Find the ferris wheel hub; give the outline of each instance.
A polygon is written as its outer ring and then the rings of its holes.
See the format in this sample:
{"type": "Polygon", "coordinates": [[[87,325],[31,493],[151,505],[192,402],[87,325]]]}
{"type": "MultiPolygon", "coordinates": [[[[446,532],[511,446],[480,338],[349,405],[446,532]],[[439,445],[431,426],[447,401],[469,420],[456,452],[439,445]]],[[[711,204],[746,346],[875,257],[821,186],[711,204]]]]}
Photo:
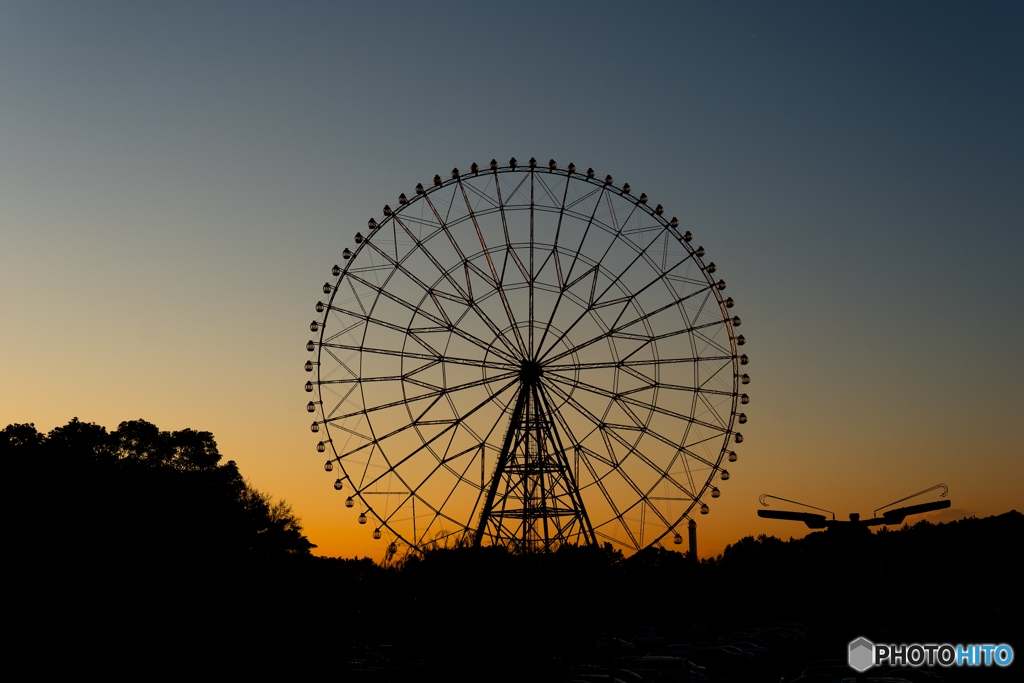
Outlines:
{"type": "Polygon", "coordinates": [[[539,362],[532,360],[523,360],[520,366],[519,377],[523,384],[531,386],[537,384],[540,378],[543,374],[543,368],[539,362]]]}

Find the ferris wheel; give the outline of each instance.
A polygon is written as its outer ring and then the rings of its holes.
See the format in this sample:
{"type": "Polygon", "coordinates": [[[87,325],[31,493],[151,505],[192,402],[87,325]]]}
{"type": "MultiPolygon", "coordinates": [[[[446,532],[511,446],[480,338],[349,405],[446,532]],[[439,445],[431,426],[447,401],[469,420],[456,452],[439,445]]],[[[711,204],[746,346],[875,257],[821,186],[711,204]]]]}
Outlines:
{"type": "Polygon", "coordinates": [[[708,513],[707,499],[721,495],[715,481],[730,478],[723,461],[736,462],[744,415],[747,356],[739,353],[745,337],[734,332],[741,322],[703,247],[643,195],[592,171],[512,160],[506,165],[473,166],[403,195],[349,239],[316,307],[305,369],[316,377],[305,384],[321,452],[348,509],[394,552],[413,552],[440,545],[502,545],[515,552],[543,552],[565,544],[610,544],[628,554],[669,538],[681,544],[679,530],[695,512],[708,513]]]}

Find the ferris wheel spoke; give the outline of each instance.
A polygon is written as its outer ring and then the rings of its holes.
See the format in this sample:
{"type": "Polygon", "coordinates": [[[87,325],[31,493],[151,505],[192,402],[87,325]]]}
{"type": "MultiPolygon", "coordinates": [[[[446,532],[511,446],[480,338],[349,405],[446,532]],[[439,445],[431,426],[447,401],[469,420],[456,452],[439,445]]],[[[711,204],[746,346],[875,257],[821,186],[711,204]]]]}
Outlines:
{"type": "Polygon", "coordinates": [[[609,472],[617,467],[617,463],[610,458],[605,454],[591,448],[584,446],[579,446],[580,452],[581,454],[594,461],[598,462],[607,467],[609,472]]]}
{"type": "Polygon", "coordinates": [[[591,229],[594,225],[596,221],[596,214],[601,205],[601,202],[606,192],[606,186],[601,186],[596,192],[592,192],[589,196],[597,195],[597,196],[577,247],[574,253],[574,257],[567,272],[567,278],[571,277],[591,229]]]}
{"type": "Polygon", "coordinates": [[[687,392],[696,394],[709,395],[729,396],[730,397],[735,396],[735,392],[710,389],[703,387],[695,387],[664,383],[658,383],[656,386],[660,389],[665,389],[670,390],[687,392]]]}
{"type": "Polygon", "coordinates": [[[466,308],[458,319],[453,322],[453,326],[458,330],[472,311],[490,331],[495,333],[495,340],[501,343],[507,352],[513,355],[521,353],[514,343],[510,343],[498,329],[496,323],[493,322],[480,307],[480,303],[486,299],[483,298],[475,300],[472,306],[466,308]]]}
{"type": "MultiPolygon", "coordinates": [[[[326,413],[323,409],[323,395],[321,392],[321,409],[325,421],[329,418],[333,416],[335,412],[340,409],[342,405],[346,403],[353,392],[354,392],[358,385],[356,384],[352,384],[340,399],[336,403],[330,413],[326,413]]],[[[336,397],[337,393],[333,392],[336,397]]]]}
{"type": "MultiPolygon", "coordinates": [[[[608,399],[617,403],[622,407],[629,405],[634,405],[642,407],[653,412],[660,412],[666,409],[660,409],[656,406],[625,398],[623,392],[613,392],[590,384],[581,380],[572,380],[555,375],[545,374],[545,380],[558,383],[566,386],[572,389],[578,388],[588,392],[608,399]]],[[[637,426],[642,429],[646,425],[638,424],[637,426]]],[[[649,387],[643,387],[642,390],[646,390],[649,387]]]]}
{"type": "MultiPolygon", "coordinates": [[[[491,256],[490,249],[487,245],[474,212],[470,203],[464,187],[460,178],[459,185],[461,190],[482,251],[491,273],[490,278],[482,271],[469,261],[465,260],[466,264],[483,279],[491,282],[501,301],[507,319],[512,327],[513,333],[520,348],[520,353],[524,353],[525,349],[516,322],[511,306],[505,293],[504,288],[491,256]]],[[[479,316],[486,317],[475,298],[472,306],[479,316]]],[[[488,326],[494,331],[493,324],[488,326]]],[[[469,277],[467,272],[467,282],[469,277]]]]}
{"type": "MultiPolygon", "coordinates": [[[[480,235],[481,243],[485,248],[479,253],[484,255],[487,262],[489,272],[483,270],[471,259],[466,262],[467,267],[471,272],[475,274],[489,286],[492,287],[492,293],[496,292],[500,283],[489,248],[488,249],[483,241],[483,239],[480,235]]],[[[490,294],[485,294],[478,299],[486,298],[490,294]]]]}
{"type": "MultiPolygon", "coordinates": [[[[594,223],[596,214],[605,191],[604,185],[599,189],[600,193],[594,205],[579,243],[573,254],[573,258],[565,276],[566,281],[571,277],[590,230],[594,223]]],[[[573,285],[570,284],[562,289],[554,304],[540,341],[538,348],[543,349],[544,342],[549,334],[553,321],[567,290],[573,285]]],[[[599,270],[599,263],[593,265],[595,284],[599,270]]],[[[559,339],[554,342],[550,348],[554,348],[564,337],[564,333],[559,339]]],[[[543,359],[546,353],[538,353],[539,358],[543,359]]],[[[593,192],[586,196],[592,196],[593,192]]]]}
{"type": "MultiPolygon", "coordinates": [[[[427,413],[443,398],[447,399],[450,405],[451,396],[457,392],[469,388],[474,388],[480,386],[485,386],[494,382],[514,377],[519,373],[508,373],[492,378],[486,378],[472,382],[448,388],[439,388],[435,396],[425,397],[433,399],[430,404],[422,411],[418,417],[414,418],[414,423],[421,425],[434,424],[449,424],[455,421],[449,418],[428,421],[424,419],[427,413]]],[[[420,400],[421,397],[407,398],[399,403],[410,405],[412,402],[420,400]]],[[[453,415],[457,412],[453,410],[453,415]]]]}
{"type": "Polygon", "coordinates": [[[613,469],[617,469],[621,466],[623,461],[636,451],[636,443],[631,444],[620,436],[615,429],[625,429],[636,432],[635,428],[622,425],[613,425],[595,415],[578,401],[555,384],[552,384],[548,387],[556,393],[569,405],[593,424],[603,440],[613,465],[613,469]],[[610,440],[612,439],[626,449],[626,455],[621,459],[616,456],[614,447],[610,440]]]}
{"type": "Polygon", "coordinates": [[[358,377],[358,373],[349,367],[348,363],[340,358],[332,351],[333,345],[327,344],[321,344],[322,349],[326,351],[331,358],[344,370],[354,377],[358,377]]]}
{"type": "Polygon", "coordinates": [[[670,473],[677,462],[682,465],[686,478],[686,482],[689,486],[688,493],[691,500],[696,502],[697,498],[696,492],[697,486],[694,479],[689,457],[683,457],[688,454],[685,448],[680,448],[674,455],[665,471],[670,473]]]}
{"type": "Polygon", "coordinates": [[[733,349],[722,345],[722,344],[700,332],[695,333],[695,335],[709,346],[714,348],[723,353],[732,353],[733,349]]]}
{"type": "MultiPolygon", "coordinates": [[[[424,382],[415,382],[419,386],[433,390],[428,393],[411,397],[404,397],[398,400],[327,419],[323,422],[335,422],[360,415],[364,415],[419,401],[434,400],[420,418],[436,403],[437,399],[445,397],[463,390],[482,386],[514,377],[516,373],[509,372],[505,374],[448,387],[440,387],[424,382]]],[[[371,378],[366,381],[387,380],[409,380],[405,375],[385,378],[371,378]]],[[[422,419],[417,419],[416,423],[423,424],[422,419]]]]}
{"type": "MultiPolygon", "coordinates": [[[[416,496],[419,500],[424,500],[419,494],[421,488],[443,467],[447,468],[447,464],[456,460],[465,455],[479,450],[479,446],[475,445],[460,452],[438,460],[434,467],[426,474],[414,488],[410,488],[403,478],[398,474],[396,469],[397,465],[390,468],[390,471],[394,473],[403,483],[409,491],[409,497],[416,496]]],[[[442,513],[444,507],[450,498],[451,492],[442,504],[436,507],[432,505],[428,502],[424,501],[427,506],[436,513],[442,513]]],[[[465,473],[472,464],[474,459],[470,459],[466,467],[461,474],[455,474],[458,478],[457,484],[465,481],[465,473]]]]}
{"type": "Polygon", "coordinates": [[[614,361],[571,364],[560,364],[544,363],[544,370],[557,372],[565,371],[619,368],[626,369],[653,365],[658,366],[665,364],[686,363],[695,363],[713,361],[732,361],[733,355],[715,356],[672,358],[662,358],[641,360],[614,361]]]}
{"type": "MultiPolygon", "coordinates": [[[[656,284],[664,282],[667,275],[673,270],[691,258],[694,254],[690,254],[686,259],[682,259],[669,269],[650,281],[639,290],[628,294],[622,298],[626,303],[616,320],[612,323],[611,328],[616,332],[627,329],[633,325],[647,320],[659,313],[679,304],[695,295],[693,294],[679,298],[648,314],[644,314],[628,323],[618,325],[620,318],[629,308],[628,304],[636,301],[639,296],[656,284]]],[[[581,322],[597,308],[596,303],[600,303],[603,297],[618,281],[623,275],[619,274],[596,299],[592,297],[590,303],[568,328],[541,354],[540,359],[544,360],[569,333],[575,326],[581,322]]],[[[604,334],[575,347],[577,348],[585,347],[602,339],[604,334]]],[[[564,351],[550,359],[552,361],[557,360],[572,351],[564,351]]]]}
{"type": "MultiPolygon", "coordinates": [[[[445,508],[460,485],[468,481],[465,476],[469,469],[473,464],[476,458],[470,458],[462,472],[458,475],[455,483],[443,501],[436,510],[438,514],[443,514],[445,508]]],[[[417,491],[441,467],[443,463],[439,462],[427,477],[417,487],[417,491]]],[[[468,453],[480,450],[478,446],[474,446],[456,455],[448,460],[448,462],[468,453]]]]}
{"type": "MultiPolygon", "coordinates": [[[[442,533],[439,532],[430,542],[437,543],[444,541],[453,536],[467,533],[462,522],[435,509],[428,502],[424,501],[427,506],[434,514],[430,522],[424,529],[417,542],[420,543],[430,533],[430,529],[440,520],[446,520],[459,528],[454,531],[442,533]]],[[[417,497],[418,500],[424,500],[421,498],[417,497]]]]}
{"type": "MultiPolygon", "coordinates": [[[[335,425],[332,427],[363,440],[368,441],[368,442],[373,440],[372,436],[361,433],[345,425],[335,425]]],[[[353,454],[362,448],[352,451],[337,455],[337,459],[339,460],[353,454]]],[[[332,441],[330,438],[328,441],[332,441]]]]}
{"type": "Polygon", "coordinates": [[[628,550],[635,550],[636,546],[632,546],[620,540],[614,536],[606,532],[599,529],[595,529],[595,534],[609,543],[608,545],[614,544],[622,547],[628,550]]]}
{"type": "MultiPolygon", "coordinates": [[[[635,301],[650,288],[658,284],[663,284],[673,278],[673,271],[694,258],[695,252],[689,252],[687,256],[679,260],[670,267],[660,267],[652,261],[647,251],[657,240],[658,235],[645,247],[639,248],[636,255],[630,263],[622,269],[619,273],[594,300],[595,304],[602,301],[607,293],[618,284],[636,263],[644,259],[658,275],[652,278],[641,288],[628,294],[629,301],[635,301]]],[[[682,297],[678,297],[675,301],[641,318],[645,320],[668,307],[674,306],[690,298],[693,294],[682,297]]],[[[617,319],[611,323],[611,327],[616,327],[628,308],[624,306],[617,319]]],[[[668,230],[667,225],[658,227],[665,234],[668,230]]],[[[711,292],[711,286],[707,285],[707,290],[711,292]]],[[[628,324],[621,327],[625,328],[631,326],[628,324]]],[[[604,255],[601,260],[603,263],[604,255]]]]}
{"type": "MultiPolygon", "coordinates": [[[[722,324],[731,337],[731,329],[732,321],[726,317],[715,323],[706,324],[698,327],[694,327],[695,330],[694,335],[702,340],[710,346],[715,348],[724,353],[730,353],[731,349],[724,346],[720,343],[709,337],[702,331],[717,326],[716,324],[722,324]]],[[[698,310],[698,315],[702,313],[711,296],[711,290],[707,295],[698,310]]]]}
{"type": "Polygon", "coordinates": [[[516,269],[522,277],[524,282],[528,282],[531,278],[526,266],[522,261],[515,248],[512,244],[506,244],[505,251],[505,258],[502,271],[502,283],[504,283],[504,276],[508,269],[508,261],[511,260],[516,269]]]}
{"type": "Polygon", "coordinates": [[[557,285],[553,290],[560,294],[565,285],[557,244],[559,238],[558,233],[560,230],[561,215],[559,218],[559,225],[556,229],[555,243],[538,270],[537,275],[538,279],[548,265],[549,262],[553,264],[557,285]]]}
{"type": "MultiPolygon", "coordinates": [[[[434,214],[440,227],[439,231],[444,232],[458,256],[461,264],[466,273],[466,284],[467,290],[471,290],[471,282],[469,277],[470,261],[466,257],[457,241],[449,230],[446,222],[441,216],[428,195],[423,196],[434,214]]],[[[515,350],[507,344],[498,326],[478,304],[471,295],[466,295],[466,300],[462,303],[471,308],[496,337],[501,340],[508,350],[514,354],[515,350]]],[[[525,353],[525,346],[518,329],[515,325],[515,319],[503,290],[502,284],[497,278],[496,271],[494,271],[496,289],[501,297],[506,313],[520,348],[519,353],[525,353]]],[[[460,292],[462,291],[450,276],[448,272],[443,271],[441,266],[425,248],[423,250],[435,264],[460,292]]],[[[479,236],[479,227],[474,214],[466,199],[469,217],[476,228],[479,236]]],[[[490,255],[487,251],[481,234],[480,236],[481,245],[485,248],[486,257],[493,270],[490,255]]],[[[518,262],[518,258],[513,251],[512,255],[518,262]]],[[[461,188],[461,177],[458,184],[461,188]]],[[[454,202],[454,193],[451,201],[454,202]]]]}
{"type": "MultiPolygon", "coordinates": [[[[464,296],[458,297],[450,293],[434,289],[425,283],[414,273],[404,265],[404,260],[408,258],[408,254],[400,260],[393,257],[378,246],[375,241],[368,240],[363,242],[388,262],[394,270],[401,273],[424,291],[427,295],[435,295],[463,305],[468,305],[468,301],[464,296]]],[[[385,293],[382,287],[372,285],[360,278],[354,278],[381,293],[385,293]]]]}
{"type": "Polygon", "coordinates": [[[530,236],[529,259],[528,298],[528,335],[527,358],[533,358],[534,352],[534,290],[535,268],[535,205],[534,198],[536,174],[531,170],[529,175],[530,181],[529,238],[530,236]]]}
{"type": "MultiPolygon", "coordinates": [[[[637,317],[625,323],[613,325],[607,335],[616,335],[629,328],[637,324],[645,323],[655,316],[665,311],[676,307],[691,298],[698,295],[701,292],[696,292],[674,300],[658,308],[637,317]]],[[[581,343],[551,358],[547,362],[553,362],[589,346],[605,338],[605,335],[600,335],[581,343]]],[[[687,318],[688,330],[692,325],[687,318]]],[[[710,285],[706,289],[710,292],[710,285]]]]}
{"type": "Polygon", "coordinates": [[[711,296],[713,289],[709,288],[708,287],[707,294],[700,302],[698,309],[697,309],[695,317],[699,317],[703,312],[709,301],[712,297],[711,296]]]}
{"type": "MultiPolygon", "coordinates": [[[[605,193],[603,198],[607,207],[609,216],[611,220],[611,225],[606,225],[604,221],[600,221],[597,225],[613,236],[613,240],[608,244],[605,250],[597,260],[598,264],[603,264],[605,259],[617,242],[624,241],[630,246],[629,242],[621,239],[621,227],[614,206],[613,197],[612,193],[605,193]]],[[[629,265],[620,272],[620,275],[628,271],[629,265]]]]}
{"type": "MultiPolygon", "coordinates": [[[[605,251],[597,261],[593,267],[594,271],[594,279],[590,295],[589,304],[571,325],[566,330],[562,335],[553,342],[549,350],[553,348],[564,339],[567,334],[581,321],[594,310],[602,305],[607,306],[613,302],[601,302],[605,294],[617,285],[622,276],[627,272],[632,265],[632,263],[620,272],[599,295],[595,296],[596,287],[601,265],[611,249],[620,238],[616,230],[615,238],[610,242],[605,251]]],[[[628,295],[629,300],[635,299],[639,293],[628,295]]],[[[547,351],[540,356],[542,360],[547,354],[547,351]]],[[[639,253],[633,263],[641,257],[639,253]]],[[[610,201],[609,194],[604,196],[610,201]]],[[[614,212],[612,212],[613,222],[615,218],[614,212]]],[[[621,318],[622,312],[619,313],[621,318]]],[[[645,289],[651,285],[643,288],[645,289]]]]}
{"type": "MultiPolygon", "coordinates": [[[[544,178],[544,174],[535,172],[533,176],[533,182],[537,183],[551,201],[550,207],[556,206],[560,203],[558,199],[547,182],[544,178]]],[[[568,182],[565,186],[568,187],[568,182]]]]}
{"type": "MultiPolygon", "coordinates": [[[[506,255],[506,264],[510,256],[525,281],[530,281],[530,275],[513,247],[513,242],[510,237],[509,233],[507,216],[505,209],[506,205],[502,195],[499,179],[499,175],[495,173],[494,177],[497,196],[498,196],[499,212],[501,219],[505,243],[506,255]]],[[[521,182],[514,188],[510,198],[514,195],[526,180],[525,176],[521,182]]],[[[504,274],[505,268],[503,265],[502,274],[500,281],[504,282],[504,274]]]]}
{"type": "MultiPolygon", "coordinates": [[[[526,355],[526,347],[510,304],[505,293],[505,285],[500,283],[496,289],[502,302],[505,314],[509,321],[519,354],[526,355]]],[[[502,340],[508,350],[513,354],[517,351],[505,340],[505,336],[496,324],[479,305],[480,299],[471,302],[470,307],[497,338],[502,340]]]]}
{"type": "MultiPolygon", "coordinates": [[[[417,426],[415,422],[410,422],[379,437],[375,437],[365,436],[349,430],[343,425],[335,425],[335,427],[349,432],[366,440],[367,442],[339,457],[345,457],[353,455],[362,451],[368,448],[372,449],[378,447],[388,439],[410,429],[414,429],[417,426]]],[[[422,446],[421,448],[416,450],[422,450],[422,446]]]]}
{"type": "MultiPolygon", "coordinates": [[[[400,509],[414,497],[423,503],[438,516],[442,516],[456,524],[462,524],[451,517],[443,515],[443,510],[455,489],[446,497],[444,502],[435,509],[432,505],[423,498],[418,495],[419,490],[441,466],[440,462],[414,489],[410,489],[407,496],[391,514],[381,520],[383,524],[389,524],[394,516],[398,513],[400,509]]],[[[470,460],[460,479],[464,478],[465,473],[472,464],[473,460],[470,460]]],[[[479,447],[474,447],[466,451],[477,450],[479,447]]],[[[400,481],[404,484],[404,480],[399,476],[400,481]]],[[[417,542],[416,538],[413,542],[417,542]]]]}
{"type": "MultiPolygon", "coordinates": [[[[724,369],[731,367],[731,364],[724,364],[720,366],[715,371],[705,378],[701,384],[701,388],[717,377],[724,369]]],[[[706,394],[717,393],[719,392],[703,391],[700,394],[706,394]]],[[[727,392],[727,395],[735,396],[738,392],[727,392]]],[[[735,378],[733,382],[735,389],[735,378]]]]}
{"type": "MultiPolygon", "coordinates": [[[[332,304],[329,308],[332,311],[346,315],[356,319],[364,323],[371,323],[392,330],[404,335],[408,335],[412,334],[410,328],[376,318],[365,312],[357,312],[339,307],[332,304]]],[[[350,330],[358,324],[349,326],[348,330],[350,330]]]]}
{"type": "MultiPolygon", "coordinates": [[[[499,208],[499,202],[489,195],[482,191],[473,184],[471,183],[463,183],[463,180],[460,176],[459,185],[463,190],[467,187],[472,192],[480,199],[490,206],[490,210],[497,211],[499,208]]],[[[475,213],[478,213],[471,208],[470,203],[467,198],[466,202],[469,209],[475,213]]],[[[484,214],[488,211],[485,209],[484,214]]]]}
{"type": "Polygon", "coordinates": [[[561,359],[568,355],[578,352],[594,344],[605,340],[610,337],[625,338],[646,342],[632,351],[626,358],[636,354],[646,346],[661,340],[685,334],[696,333],[700,330],[707,328],[725,324],[723,319],[700,325],[690,325],[682,329],[658,335],[625,335],[622,331],[638,323],[645,323],[654,315],[663,311],[683,301],[677,300],[652,313],[646,314],[589,339],[559,353],[546,361],[546,363],[551,363],[561,359]]]}
{"type": "MultiPolygon", "coordinates": [[[[681,449],[681,444],[671,440],[655,431],[641,426],[619,425],[610,424],[597,417],[584,406],[574,399],[571,394],[566,393],[559,387],[552,384],[551,388],[557,393],[580,414],[592,422],[598,429],[604,439],[612,438],[626,449],[626,453],[622,459],[615,458],[613,450],[610,443],[608,444],[609,452],[616,464],[616,469],[620,469],[622,462],[631,455],[635,455],[653,470],[659,472],[664,472],[642,452],[637,447],[636,443],[631,444],[621,437],[617,430],[637,431],[643,436],[650,436],[673,449],[681,449]]],[[[695,419],[691,417],[684,417],[685,421],[720,430],[721,428],[695,419]]],[[[717,466],[693,453],[694,457],[710,467],[717,466]]],[[[658,410],[653,406],[639,404],[647,409],[658,410]]]]}
{"type": "MultiPolygon", "coordinates": [[[[450,272],[441,265],[433,254],[425,245],[404,223],[401,219],[398,214],[394,214],[393,219],[413,241],[417,249],[428,258],[440,274],[463,298],[467,302],[471,300],[471,296],[468,292],[468,280],[466,289],[451,276],[450,272]]],[[[450,235],[445,225],[442,224],[440,230],[450,237],[450,235]]],[[[465,259],[460,250],[458,252],[460,258],[464,263],[465,259]]],[[[453,245],[458,249],[457,244],[452,240],[453,245]]],[[[426,201],[430,204],[429,197],[426,201]]]]}
{"type": "MultiPolygon", "coordinates": [[[[619,473],[622,478],[626,480],[638,498],[636,502],[631,507],[626,510],[628,514],[633,508],[640,507],[642,516],[644,508],[651,510],[665,528],[671,528],[674,524],[669,521],[658,507],[650,504],[648,497],[648,493],[646,493],[638,486],[625,473],[620,471],[619,473]]],[[[641,521],[641,533],[643,533],[643,525],[641,521]]]]}
{"type": "MultiPolygon", "coordinates": [[[[643,509],[650,509],[666,529],[674,526],[655,505],[650,504],[650,494],[663,480],[672,483],[689,498],[693,501],[693,496],[666,474],[652,486],[650,490],[645,492],[620,468],[616,472],[636,494],[636,501],[623,511],[622,518],[638,507],[641,509],[641,520],[643,519],[643,509]]],[[[643,525],[642,520],[640,533],[643,534],[643,525]]]]}
{"type": "MultiPolygon", "coordinates": [[[[511,193],[508,194],[508,199],[510,200],[516,196],[519,191],[526,182],[533,171],[524,174],[520,181],[512,189],[511,193]]],[[[501,201],[502,206],[524,206],[521,204],[511,204],[505,201],[501,201]]],[[[501,196],[499,192],[499,200],[501,196]]]]}
{"type": "MultiPolygon", "coordinates": [[[[628,525],[624,523],[623,514],[605,485],[603,477],[599,476],[595,470],[592,463],[586,458],[582,458],[584,465],[590,474],[591,478],[601,492],[606,502],[614,515],[606,524],[610,522],[618,521],[630,539],[635,549],[639,549],[640,545],[628,525]]],[[[600,533],[596,527],[594,533],[600,533]]]]}
{"type": "MultiPolygon", "coordinates": [[[[720,423],[720,425],[712,428],[715,430],[724,433],[728,433],[730,429],[726,422],[718,412],[718,410],[713,406],[711,404],[703,394],[697,394],[698,399],[701,401],[710,413],[716,417],[720,423]]],[[[701,426],[707,426],[707,424],[694,421],[694,424],[698,424],[701,426]]]]}
{"type": "Polygon", "coordinates": [[[497,198],[497,206],[501,220],[505,244],[507,248],[512,244],[510,239],[507,219],[505,212],[505,202],[501,190],[500,177],[498,173],[494,172],[493,180],[494,180],[495,191],[497,198]]]}
{"type": "MultiPolygon", "coordinates": [[[[354,278],[345,278],[345,282],[348,286],[348,290],[352,293],[352,297],[355,301],[355,303],[364,314],[367,312],[367,307],[362,302],[362,298],[356,290],[353,282],[354,278]]],[[[377,274],[376,272],[371,272],[372,275],[376,278],[377,274]]],[[[380,297],[380,291],[376,296],[380,297]]]]}
{"type": "Polygon", "coordinates": [[[679,447],[679,451],[690,459],[698,462],[709,467],[713,470],[718,470],[720,465],[710,463],[708,460],[695,453],[692,449],[703,444],[719,441],[720,437],[717,435],[711,435],[679,447]]]}
{"type": "Polygon", "coordinates": [[[551,374],[546,374],[545,378],[550,381],[555,381],[570,387],[578,387],[597,395],[617,401],[623,404],[645,409],[667,416],[672,417],[702,426],[721,430],[722,428],[661,407],[630,398],[628,394],[648,390],[652,388],[677,390],[695,393],[728,396],[733,397],[735,392],[728,392],[697,387],[692,387],[655,382],[648,377],[639,376],[652,384],[624,392],[613,392],[580,380],[571,379],[551,374]]]}
{"type": "MultiPolygon", "coordinates": [[[[504,291],[501,279],[494,264],[489,248],[484,238],[474,211],[470,203],[464,186],[460,177],[459,186],[462,193],[470,219],[473,225],[484,256],[491,274],[490,279],[478,268],[472,268],[476,273],[485,280],[490,280],[501,301],[506,316],[512,328],[521,352],[525,352],[523,345],[510,304],[504,291]]],[[[474,300],[474,308],[479,316],[483,314],[474,300]]],[[[499,205],[504,222],[504,209],[499,205]]],[[[467,264],[471,263],[464,259],[467,264]]]]}
{"type": "MultiPolygon", "coordinates": [[[[485,352],[492,352],[502,356],[508,363],[518,363],[515,359],[493,345],[490,345],[449,321],[437,317],[423,309],[416,306],[387,291],[381,287],[378,292],[390,300],[427,319],[436,325],[443,328],[473,344],[485,352]]],[[[375,320],[369,316],[361,316],[351,311],[346,311],[346,313],[355,317],[362,317],[368,321],[375,320]]],[[[365,281],[361,281],[364,285],[374,288],[378,287],[365,281]]],[[[499,330],[492,327],[492,331],[500,334],[499,330]]]]}
{"type": "MultiPolygon", "coordinates": [[[[346,335],[351,335],[351,333],[362,326],[363,321],[359,320],[356,320],[338,332],[326,337],[324,341],[333,341],[333,340],[346,335]]],[[[337,312],[339,310],[333,306],[328,306],[328,310],[337,312]]]]}
{"type": "Polygon", "coordinates": [[[653,369],[654,378],[649,376],[631,366],[623,366],[620,368],[623,374],[633,378],[640,382],[639,386],[631,390],[617,392],[624,396],[642,391],[655,390],[651,400],[652,402],[656,401],[662,369],[660,365],[656,365],[653,369]]]}
{"type": "MultiPolygon", "coordinates": [[[[322,346],[336,349],[356,351],[361,353],[365,353],[429,361],[433,363],[440,362],[491,369],[507,369],[518,366],[518,364],[489,362],[478,360],[466,359],[448,356],[441,356],[389,349],[379,349],[365,346],[336,344],[323,344],[322,346]]],[[[320,384],[350,383],[352,379],[342,379],[340,380],[319,380],[320,384]]],[[[424,368],[417,368],[412,372],[419,372],[424,368]]]]}
{"type": "MultiPolygon", "coordinates": [[[[652,338],[653,341],[659,341],[685,334],[694,333],[708,328],[727,325],[729,321],[721,319],[710,322],[694,326],[681,330],[663,333],[652,338]]],[[[705,337],[706,341],[711,342],[711,340],[705,337]]]]}
{"type": "MultiPolygon", "coordinates": [[[[435,221],[418,217],[414,215],[405,213],[403,210],[401,214],[405,223],[407,223],[417,228],[421,228],[420,235],[425,231],[428,233],[428,237],[420,239],[425,242],[440,232],[440,225],[435,221]]],[[[398,233],[393,224],[393,234],[397,239],[398,233]]]]}
{"type": "MultiPolygon", "coordinates": [[[[466,412],[460,417],[455,418],[449,422],[445,428],[394,464],[393,468],[399,466],[415,456],[451,430],[461,424],[478,411],[494,401],[496,397],[518,383],[518,379],[514,379],[493,395],[489,397],[466,412]]],[[[368,447],[415,426],[415,422],[396,429],[390,433],[378,439],[372,444],[366,444],[359,449],[368,447]]],[[[381,477],[371,481],[368,485],[375,484],[381,477]]]]}

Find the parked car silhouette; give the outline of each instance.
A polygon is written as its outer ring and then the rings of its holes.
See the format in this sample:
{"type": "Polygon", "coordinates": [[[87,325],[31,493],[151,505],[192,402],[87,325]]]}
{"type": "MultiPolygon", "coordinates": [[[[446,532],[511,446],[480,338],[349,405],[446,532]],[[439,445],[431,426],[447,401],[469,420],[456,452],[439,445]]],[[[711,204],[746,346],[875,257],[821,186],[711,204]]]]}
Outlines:
{"type": "Polygon", "coordinates": [[[622,653],[635,651],[635,645],[617,638],[598,638],[595,643],[596,650],[609,650],[622,653]]]}

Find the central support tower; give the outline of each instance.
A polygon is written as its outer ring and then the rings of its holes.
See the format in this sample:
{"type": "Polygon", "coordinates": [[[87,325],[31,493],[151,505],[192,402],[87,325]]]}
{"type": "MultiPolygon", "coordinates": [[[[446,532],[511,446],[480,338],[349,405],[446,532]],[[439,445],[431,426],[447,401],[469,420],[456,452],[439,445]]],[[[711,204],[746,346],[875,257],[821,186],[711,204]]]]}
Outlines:
{"type": "Polygon", "coordinates": [[[502,545],[514,552],[551,552],[564,543],[596,544],[596,537],[581,499],[576,476],[555,423],[551,405],[542,383],[543,367],[536,360],[524,360],[519,368],[520,388],[499,457],[489,483],[474,540],[474,546],[480,546],[485,536],[491,536],[494,545],[502,545]]]}

